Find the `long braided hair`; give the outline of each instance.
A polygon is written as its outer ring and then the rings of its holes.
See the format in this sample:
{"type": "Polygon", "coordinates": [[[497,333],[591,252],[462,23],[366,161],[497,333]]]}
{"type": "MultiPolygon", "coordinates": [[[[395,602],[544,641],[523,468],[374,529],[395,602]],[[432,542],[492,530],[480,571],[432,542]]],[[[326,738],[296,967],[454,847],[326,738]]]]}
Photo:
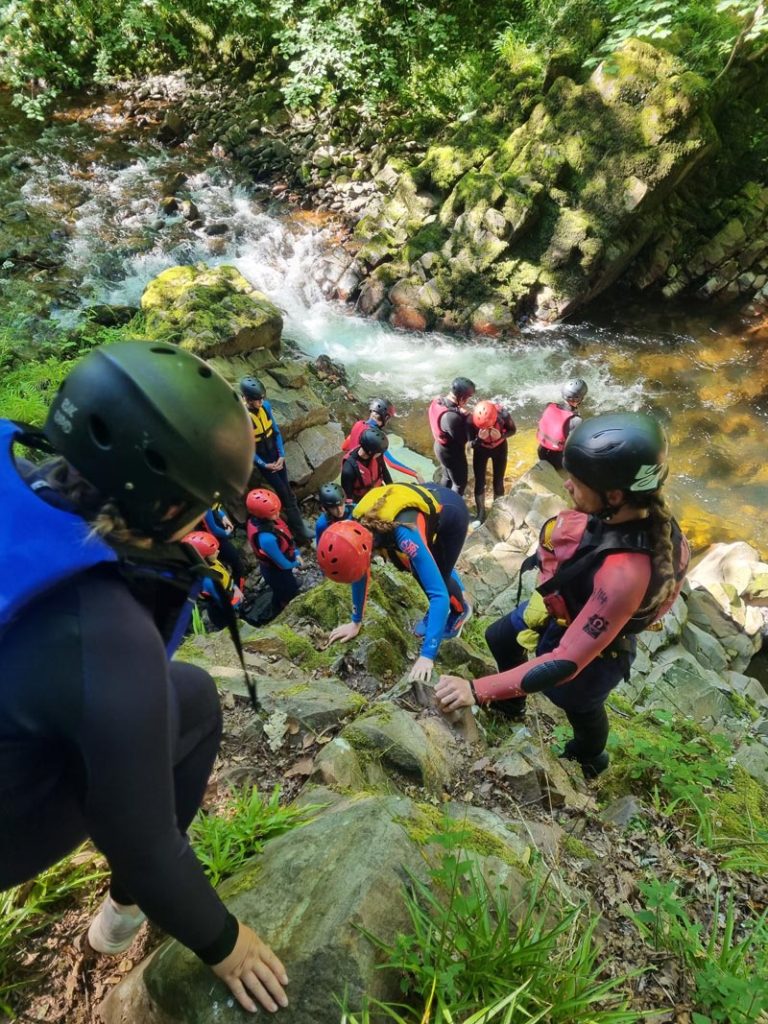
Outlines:
{"type": "MultiPolygon", "coordinates": [[[[358,521],[365,526],[375,534],[385,534],[393,532],[398,524],[393,520],[387,520],[380,518],[380,514],[387,499],[387,494],[382,494],[382,496],[374,503],[370,509],[359,517],[358,521]]],[[[385,487],[380,489],[384,491],[385,487]]]]}
{"type": "Polygon", "coordinates": [[[627,504],[633,507],[647,510],[651,527],[650,531],[652,571],[652,575],[656,585],[653,592],[648,595],[648,600],[637,614],[641,614],[668,605],[677,587],[675,556],[672,537],[672,515],[661,490],[648,494],[638,494],[625,492],[627,504]]]}

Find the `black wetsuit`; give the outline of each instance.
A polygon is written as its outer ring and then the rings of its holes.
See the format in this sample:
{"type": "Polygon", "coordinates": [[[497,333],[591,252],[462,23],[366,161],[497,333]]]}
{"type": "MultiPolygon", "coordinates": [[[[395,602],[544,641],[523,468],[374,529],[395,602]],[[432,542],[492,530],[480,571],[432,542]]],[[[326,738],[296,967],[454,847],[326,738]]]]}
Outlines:
{"type": "Polygon", "coordinates": [[[237,923],[211,886],[184,833],[200,805],[220,741],[222,721],[215,683],[203,669],[167,660],[159,625],[169,617],[167,591],[173,590],[178,604],[178,587],[127,583],[116,567],[106,566],[85,571],[36,601],[0,637],[0,889],[28,880],[89,838],[106,857],[112,870],[111,895],[122,904],[137,903],[151,920],[211,964],[230,954],[237,936],[237,923]]]}
{"type": "Polygon", "coordinates": [[[459,411],[458,405],[447,409],[440,419],[440,430],[447,438],[447,443],[434,442],[435,455],[442,469],[440,485],[451,489],[463,496],[468,482],[468,464],[466,452],[466,445],[469,440],[468,416],[459,411]]]}

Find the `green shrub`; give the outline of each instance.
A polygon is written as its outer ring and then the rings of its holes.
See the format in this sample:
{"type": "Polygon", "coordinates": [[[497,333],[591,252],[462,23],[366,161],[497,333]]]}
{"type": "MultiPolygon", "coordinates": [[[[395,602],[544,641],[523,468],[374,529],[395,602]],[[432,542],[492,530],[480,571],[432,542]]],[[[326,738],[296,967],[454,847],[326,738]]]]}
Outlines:
{"type": "Polygon", "coordinates": [[[643,937],[656,949],[669,950],[678,956],[692,975],[695,994],[692,1024],[753,1024],[768,1007],[768,911],[737,926],[734,899],[731,893],[723,912],[719,892],[715,893],[708,935],[704,934],[702,924],[690,916],[686,899],[679,894],[676,881],[663,882],[655,878],[638,885],[646,909],[631,915],[643,937]]]}
{"type": "Polygon", "coordinates": [[[549,887],[534,884],[521,901],[513,899],[506,886],[485,875],[474,856],[466,851],[466,834],[456,822],[445,819],[442,832],[432,839],[445,848],[440,857],[430,866],[428,883],[411,875],[404,895],[411,922],[408,934],[399,934],[390,945],[368,935],[383,952],[386,966],[400,972],[407,1006],[376,1007],[401,1024],[430,1020],[443,1022],[491,1020],[495,1015],[506,1021],[546,1021],[550,1024],[629,1024],[642,1016],[628,1009],[622,990],[629,977],[625,975],[603,980],[605,966],[594,934],[601,918],[583,907],[565,907],[549,887]]]}

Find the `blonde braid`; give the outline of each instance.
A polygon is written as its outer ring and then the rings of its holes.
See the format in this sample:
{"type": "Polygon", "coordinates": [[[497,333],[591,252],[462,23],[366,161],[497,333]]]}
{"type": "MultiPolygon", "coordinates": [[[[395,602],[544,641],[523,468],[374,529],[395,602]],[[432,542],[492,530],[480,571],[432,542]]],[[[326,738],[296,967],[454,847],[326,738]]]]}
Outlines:
{"type": "Polygon", "coordinates": [[[372,506],[370,510],[360,516],[358,520],[360,523],[375,533],[389,533],[393,532],[397,524],[392,520],[385,520],[380,518],[380,514],[387,500],[387,495],[383,494],[372,506]]]}

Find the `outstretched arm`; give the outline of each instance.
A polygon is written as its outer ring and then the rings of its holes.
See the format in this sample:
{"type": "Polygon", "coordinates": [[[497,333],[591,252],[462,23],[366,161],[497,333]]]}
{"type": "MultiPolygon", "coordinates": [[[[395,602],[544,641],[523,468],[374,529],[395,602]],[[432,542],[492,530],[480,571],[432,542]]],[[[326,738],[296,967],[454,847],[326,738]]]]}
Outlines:
{"type": "Polygon", "coordinates": [[[641,605],[650,581],[651,563],[647,554],[640,552],[620,552],[608,556],[595,575],[592,593],[580,612],[569,626],[555,649],[510,670],[475,680],[475,691],[480,702],[518,696],[565,683],[574,677],[608,647],[641,605]]]}

